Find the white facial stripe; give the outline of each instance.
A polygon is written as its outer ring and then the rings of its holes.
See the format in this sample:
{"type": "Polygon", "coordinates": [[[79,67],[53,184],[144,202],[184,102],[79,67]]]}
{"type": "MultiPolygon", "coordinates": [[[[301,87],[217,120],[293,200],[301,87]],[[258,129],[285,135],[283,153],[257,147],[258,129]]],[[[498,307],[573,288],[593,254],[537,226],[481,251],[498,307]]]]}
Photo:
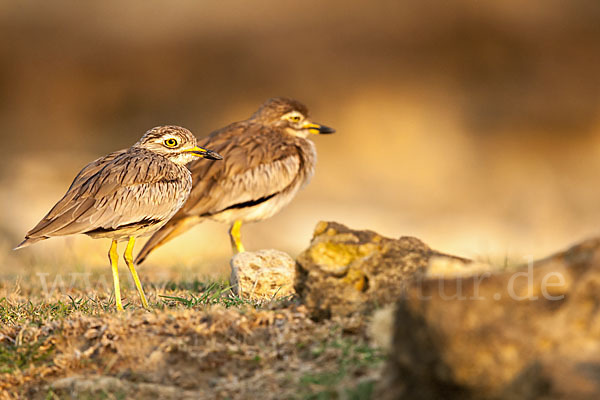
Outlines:
{"type": "Polygon", "coordinates": [[[304,116],[300,113],[297,111],[292,111],[282,116],[282,119],[286,119],[291,121],[292,122],[299,122],[303,120],[304,118],[304,116]],[[298,118],[300,119],[295,119],[298,118]]]}

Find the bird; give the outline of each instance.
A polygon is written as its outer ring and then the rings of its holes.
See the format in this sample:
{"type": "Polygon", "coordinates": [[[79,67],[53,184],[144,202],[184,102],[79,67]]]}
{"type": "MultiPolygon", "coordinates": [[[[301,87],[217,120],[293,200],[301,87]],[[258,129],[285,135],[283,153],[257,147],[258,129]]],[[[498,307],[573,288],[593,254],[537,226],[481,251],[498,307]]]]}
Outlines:
{"type": "Polygon", "coordinates": [[[207,164],[195,161],[187,165],[193,176],[193,188],[185,205],[159,230],[153,234],[136,257],[136,263],[140,264],[146,259],[150,252],[199,223],[207,219],[229,224],[229,234],[233,254],[245,251],[241,238],[241,227],[243,223],[264,220],[274,215],[292,200],[299,190],[309,182],[314,173],[316,161],[316,151],[314,143],[307,137],[312,134],[330,134],[336,131],[331,128],[311,121],[307,107],[297,100],[277,96],[266,101],[248,119],[234,123],[213,132],[198,142],[202,145],[214,149],[224,156],[224,162],[207,164]]]}
{"type": "Polygon", "coordinates": [[[211,160],[222,160],[221,156],[216,152],[197,146],[197,139],[188,129],[177,126],[158,126],[149,130],[130,148],[113,152],[86,165],[78,174],[65,194],[38,224],[27,233],[24,240],[14,249],[19,249],[49,238],[74,234],[85,234],[93,238],[108,238],[112,240],[109,252],[109,258],[112,268],[116,307],[118,311],[123,311],[118,272],[117,242],[127,241],[124,259],[131,273],[143,307],[149,309],[147,300],[133,262],[133,249],[136,238],[152,234],[163,226],[186,201],[192,186],[192,177],[185,164],[199,157],[211,160]]]}

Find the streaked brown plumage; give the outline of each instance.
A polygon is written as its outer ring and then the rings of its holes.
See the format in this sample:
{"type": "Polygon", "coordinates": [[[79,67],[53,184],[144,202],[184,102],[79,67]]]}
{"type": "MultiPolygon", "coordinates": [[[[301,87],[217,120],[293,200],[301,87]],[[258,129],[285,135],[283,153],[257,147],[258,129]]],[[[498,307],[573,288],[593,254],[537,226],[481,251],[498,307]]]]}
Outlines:
{"type": "Polygon", "coordinates": [[[125,258],[130,268],[145,308],[147,303],[133,267],[131,253],[135,238],[154,233],[168,221],[184,203],[188,196],[192,185],[191,173],[184,165],[198,157],[213,159],[222,159],[219,155],[209,150],[197,147],[194,135],[185,128],[174,126],[164,126],[151,129],[135,144],[129,149],[117,151],[96,160],[84,167],[76,177],[64,196],[36,226],[27,233],[25,239],[17,248],[21,248],[51,237],[83,233],[95,238],[111,238],[113,242],[109,254],[113,268],[117,308],[122,309],[114,256],[117,241],[129,239],[125,258]]]}
{"type": "Polygon", "coordinates": [[[284,98],[273,98],[264,103],[248,120],[234,123],[214,132],[198,142],[204,146],[208,146],[223,155],[224,163],[205,163],[193,162],[188,165],[193,177],[193,187],[187,202],[171,220],[151,237],[137,256],[136,263],[142,262],[152,250],[205,219],[211,219],[231,224],[230,235],[234,252],[243,251],[239,230],[242,222],[258,221],[271,217],[291,201],[300,188],[308,183],[314,172],[316,153],[314,144],[306,138],[311,133],[333,133],[333,129],[309,122],[307,108],[298,101],[284,98]]]}

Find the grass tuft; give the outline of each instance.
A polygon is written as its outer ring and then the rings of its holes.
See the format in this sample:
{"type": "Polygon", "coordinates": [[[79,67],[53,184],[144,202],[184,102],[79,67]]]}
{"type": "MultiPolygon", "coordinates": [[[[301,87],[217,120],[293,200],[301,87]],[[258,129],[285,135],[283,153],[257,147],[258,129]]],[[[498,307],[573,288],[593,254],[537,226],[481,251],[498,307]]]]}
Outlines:
{"type": "Polygon", "coordinates": [[[337,368],[307,373],[300,377],[300,398],[308,400],[319,399],[332,399],[345,398],[359,400],[370,399],[374,386],[374,380],[367,380],[354,384],[355,377],[363,375],[366,371],[378,368],[385,359],[384,354],[380,350],[354,338],[340,338],[339,338],[313,346],[305,359],[318,364],[325,364],[332,359],[337,360],[334,364],[337,368]],[[342,391],[345,396],[339,396],[342,391]]]}
{"type": "Polygon", "coordinates": [[[0,343],[0,373],[12,373],[18,370],[24,370],[33,366],[39,366],[49,359],[53,351],[53,345],[47,345],[44,338],[32,341],[12,340],[6,336],[0,343]]]}

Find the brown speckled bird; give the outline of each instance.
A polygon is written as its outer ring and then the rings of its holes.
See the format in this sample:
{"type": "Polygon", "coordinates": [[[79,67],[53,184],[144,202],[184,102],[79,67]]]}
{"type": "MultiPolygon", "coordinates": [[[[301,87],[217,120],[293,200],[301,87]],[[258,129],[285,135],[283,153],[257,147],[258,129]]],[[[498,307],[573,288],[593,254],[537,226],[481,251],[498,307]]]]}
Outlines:
{"type": "Polygon", "coordinates": [[[143,306],[148,309],[147,301],[133,263],[132,252],[136,237],[150,235],[163,226],[182,206],[189,195],[192,185],[191,173],[184,165],[198,157],[219,161],[223,157],[212,151],[196,146],[196,138],[189,130],[176,126],[161,126],[148,130],[141,139],[130,148],[111,153],[90,163],[81,170],[64,196],[37,225],[26,234],[25,240],[15,248],[21,248],[51,237],[83,233],[95,238],[112,238],[109,254],[113,275],[117,310],[123,310],[120,293],[117,246],[118,241],[128,240],[124,257],[134,280],[143,306]]]}
{"type": "Polygon", "coordinates": [[[310,122],[307,108],[301,102],[285,98],[272,98],[267,101],[247,120],[234,123],[212,133],[198,143],[213,149],[223,155],[225,162],[208,164],[195,161],[187,165],[192,173],[194,184],[189,198],[186,203],[173,218],[150,238],[136,258],[136,263],[141,263],[151,251],[204,220],[210,219],[230,224],[230,238],[234,253],[244,251],[240,233],[242,222],[260,221],[271,217],[292,200],[300,188],[308,183],[314,172],[316,160],[316,151],[313,142],[306,138],[311,134],[323,134],[334,133],[333,129],[310,122]]]}

